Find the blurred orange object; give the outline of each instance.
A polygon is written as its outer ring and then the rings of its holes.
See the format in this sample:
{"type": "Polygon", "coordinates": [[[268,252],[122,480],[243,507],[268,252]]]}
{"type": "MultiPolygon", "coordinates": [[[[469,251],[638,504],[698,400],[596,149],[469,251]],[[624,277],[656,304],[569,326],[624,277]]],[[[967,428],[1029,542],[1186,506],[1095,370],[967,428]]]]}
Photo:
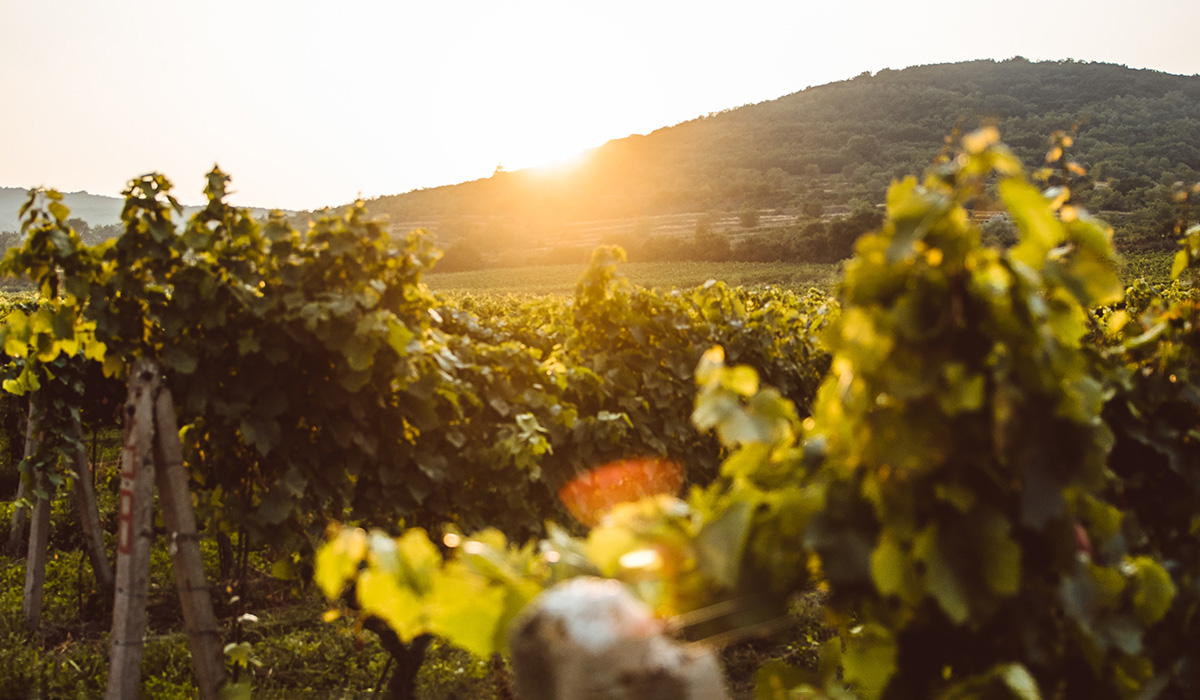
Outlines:
{"type": "Polygon", "coordinates": [[[618,503],[636,500],[648,496],[678,492],[684,483],[684,469],[680,463],[662,458],[653,457],[628,459],[605,464],[575,478],[562,487],[557,494],[571,514],[588,527],[595,526],[606,512],[618,503]]]}

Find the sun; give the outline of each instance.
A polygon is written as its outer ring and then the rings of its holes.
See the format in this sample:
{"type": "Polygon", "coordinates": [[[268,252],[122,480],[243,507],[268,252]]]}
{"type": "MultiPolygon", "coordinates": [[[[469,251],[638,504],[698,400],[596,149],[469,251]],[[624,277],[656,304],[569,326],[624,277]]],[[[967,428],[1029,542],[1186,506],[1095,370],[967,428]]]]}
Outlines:
{"type": "Polygon", "coordinates": [[[561,133],[553,134],[528,132],[515,139],[504,144],[502,151],[507,154],[500,162],[504,170],[534,169],[540,173],[551,174],[570,171],[586,163],[598,144],[592,139],[573,132],[569,129],[564,129],[561,133]]]}

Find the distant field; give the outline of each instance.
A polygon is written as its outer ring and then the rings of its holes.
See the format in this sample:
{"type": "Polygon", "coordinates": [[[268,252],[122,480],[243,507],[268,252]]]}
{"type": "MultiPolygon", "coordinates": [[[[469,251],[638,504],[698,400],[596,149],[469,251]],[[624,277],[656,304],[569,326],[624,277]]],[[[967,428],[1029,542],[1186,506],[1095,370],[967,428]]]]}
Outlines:
{"type": "MultiPolygon", "coordinates": [[[[619,266],[618,271],[635,284],[646,287],[663,289],[696,287],[710,280],[722,281],[732,286],[748,286],[773,285],[800,291],[813,287],[832,289],[839,276],[839,265],[799,263],[753,263],[733,262],[715,263],[693,262],[668,263],[626,263],[619,266]]],[[[433,291],[524,295],[571,294],[586,265],[560,265],[494,269],[478,271],[427,274],[423,278],[433,291]]]]}
{"type": "MultiPolygon", "coordinates": [[[[840,276],[840,265],[799,263],[675,262],[671,263],[627,263],[619,265],[618,271],[639,286],[663,289],[696,287],[711,279],[723,281],[732,286],[753,286],[772,285],[802,292],[813,287],[832,292],[840,276]]],[[[582,265],[536,266],[447,273],[427,273],[423,278],[431,289],[438,292],[529,295],[573,294],[575,285],[586,266],[582,265]]],[[[1149,251],[1122,255],[1123,275],[1127,283],[1142,276],[1154,283],[1168,282],[1174,251],[1149,251]]],[[[26,284],[24,289],[0,289],[0,305],[36,300],[37,295],[26,284]]]]}
{"type": "MultiPolygon", "coordinates": [[[[723,281],[732,286],[748,286],[773,285],[797,291],[815,287],[832,292],[840,277],[840,265],[799,263],[689,262],[667,263],[627,263],[619,265],[618,271],[639,286],[663,289],[696,287],[711,279],[723,281]]],[[[425,274],[424,279],[433,291],[520,295],[573,294],[576,282],[587,266],[581,264],[490,269],[478,271],[425,274]]],[[[1154,283],[1168,282],[1174,251],[1147,251],[1122,255],[1122,274],[1128,283],[1142,276],[1154,283]]]]}
{"type": "Polygon", "coordinates": [[[1175,255],[1174,249],[1166,251],[1143,251],[1127,253],[1121,256],[1123,264],[1122,274],[1127,283],[1142,277],[1153,283],[1165,283],[1170,281],[1170,271],[1175,255]]]}

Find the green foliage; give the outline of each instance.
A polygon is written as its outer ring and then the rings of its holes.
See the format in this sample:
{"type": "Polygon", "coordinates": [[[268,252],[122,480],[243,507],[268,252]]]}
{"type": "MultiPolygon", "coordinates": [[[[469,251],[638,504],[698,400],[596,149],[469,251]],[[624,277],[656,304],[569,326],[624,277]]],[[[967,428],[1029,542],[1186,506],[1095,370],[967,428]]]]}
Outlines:
{"type": "Polygon", "coordinates": [[[69,478],[79,476],[64,467],[66,458],[85,448],[74,439],[74,424],[81,424],[84,388],[91,382],[93,400],[112,397],[112,386],[99,377],[94,363],[104,357],[105,347],[95,337],[93,323],[78,321],[78,294],[85,289],[76,281],[96,266],[95,257],[67,222],[68,213],[58,192],[33,190],[21,210],[25,246],[9,250],[0,266],[3,273],[26,271],[39,282],[41,301],[20,303],[6,310],[0,329],[0,339],[5,363],[0,371],[6,395],[36,394],[31,415],[39,429],[36,451],[19,462],[19,470],[32,486],[31,497],[48,497],[69,478]],[[46,479],[32,478],[40,473],[46,479]]]}
{"type": "Polygon", "coordinates": [[[1055,211],[1067,198],[1048,198],[1023,180],[1016,160],[986,132],[965,139],[966,154],[938,169],[920,185],[912,179],[896,184],[889,195],[889,219],[879,233],[860,240],[843,288],[844,313],[828,339],[835,354],[832,373],[821,389],[808,441],[822,444],[823,463],[814,480],[825,490],[825,505],[804,540],[818,555],[836,607],[875,631],[848,644],[857,653],[898,659],[895,671],[874,669],[858,685],[866,697],[953,690],[970,684],[1007,662],[1018,661],[1046,694],[1131,691],[1152,681],[1142,656],[1142,630],[1129,624],[1130,596],[1155,595],[1168,602],[1173,590],[1148,591],[1131,570],[1135,565],[1109,532],[1089,531],[1104,553],[1080,556],[1076,530],[1113,506],[1101,500],[1112,433],[1099,419],[1107,389],[1092,375],[1083,344],[1088,308],[1121,298],[1109,230],[1079,211],[1055,211]],[[1007,252],[982,247],[962,207],[983,195],[993,172],[998,176],[997,191],[1021,232],[1020,242],[1007,252]],[[937,667],[903,662],[912,644],[937,661],[937,667]]]}
{"type": "Polygon", "coordinates": [[[1114,476],[1109,497],[1120,509],[1121,518],[1106,517],[1105,528],[1124,537],[1135,551],[1162,564],[1169,578],[1156,566],[1140,574],[1150,592],[1137,601],[1139,616],[1164,618],[1146,639],[1146,648],[1172,691],[1184,697],[1200,690],[1200,628],[1195,621],[1200,604],[1200,548],[1197,544],[1200,522],[1193,505],[1200,494],[1200,436],[1195,429],[1200,422],[1200,379],[1194,370],[1200,357],[1200,310],[1195,299],[1169,288],[1151,296],[1130,297],[1126,307],[1109,314],[1099,329],[1100,367],[1115,390],[1105,408],[1104,419],[1114,432],[1115,440],[1110,465],[1114,476]],[[1164,594],[1169,589],[1177,593],[1168,614],[1164,594]]]}
{"type": "MultiPolygon", "coordinates": [[[[480,656],[503,648],[505,626],[539,589],[581,572],[620,578],[664,616],[738,600],[737,623],[752,628],[786,612],[788,600],[813,585],[825,590],[842,640],[824,646],[815,672],[765,669],[762,682],[779,698],[797,687],[832,696],[1137,696],[1169,687],[1185,695],[1196,689],[1197,519],[1180,493],[1198,494],[1197,479],[1196,303],[1185,286],[1122,288],[1110,230],[1078,203],[1082,167],[1066,158],[1067,134],[1055,135],[1044,189],[1031,183],[993,128],[964,138],[964,153],[941,159],[921,183],[911,177],[892,185],[883,222],[867,207],[821,231],[830,250],[856,240],[837,304],[821,293],[732,289],[721,282],[666,292],[636,287],[618,273],[622,249],[600,248],[568,300],[438,299],[421,282],[437,253],[419,233],[395,239],[359,205],[299,232],[278,214],[264,223],[224,203],[228,178],[217,169],[208,176],[208,206],[180,226],[167,179],[152,174],[130,184],[120,238],[93,247],[83,244],[55,193],[33,194],[24,212],[26,243],[6,255],[3,269],[32,275],[46,300],[7,313],[0,334],[7,356],[5,391],[33,393],[45,431],[63,435],[102,369],[116,377],[133,357],[158,358],[178,401],[197,499],[218,528],[247,527],[257,538],[296,550],[277,570],[288,577],[311,547],[306,537],[334,518],[404,530],[402,534],[346,527],[316,555],[316,579],[324,594],[385,622],[405,641],[430,632],[480,656]],[[685,463],[691,491],[619,505],[582,539],[542,522],[560,514],[553,492],[579,472],[615,458],[659,455],[685,463]],[[1020,237],[1007,249],[986,246],[970,212],[1003,209],[1020,237]]],[[[270,646],[266,637],[230,645],[231,656],[262,682],[270,646]]],[[[49,439],[24,467],[63,482],[58,456],[77,445],[49,439]]],[[[21,655],[12,683],[45,684],[51,666],[21,655]]],[[[1185,215],[1178,275],[1200,257],[1185,215]]],[[[176,647],[162,648],[161,662],[175,668],[176,647]]],[[[880,155],[861,139],[853,150],[880,155]]],[[[162,692],[182,681],[168,673],[162,692]]]]}
{"type": "MultiPolygon", "coordinates": [[[[1076,695],[1125,697],[1174,685],[1186,695],[1195,685],[1194,633],[1190,616],[1195,573],[1189,541],[1196,524],[1185,491],[1192,437],[1171,430],[1193,427],[1191,403],[1159,409],[1195,392],[1187,390],[1191,301],[1153,302],[1134,324],[1132,308],[1107,314],[1106,366],[1097,367],[1086,310],[1121,299],[1108,230],[1071,205],[1066,189],[1039,192],[1024,182],[1013,158],[986,129],[963,140],[967,153],[936,168],[921,186],[911,179],[893,186],[884,229],[860,240],[842,290],[843,312],[826,337],[835,357],[799,447],[758,408],[752,378],[740,369],[698,369],[698,381],[723,374],[742,388],[744,408],[726,410],[726,431],[745,422],[758,430],[726,434],[726,443],[744,445],[723,464],[723,474],[760,483],[783,472],[779,489],[800,486],[812,505],[794,508],[790,519],[802,525],[785,534],[755,522],[772,546],[747,549],[749,558],[801,546],[816,556],[805,563],[831,591],[831,609],[845,621],[844,679],[864,697],[1017,695],[1076,695]],[[983,247],[963,207],[987,195],[993,185],[1022,233],[1019,244],[1007,252],[983,247]]],[[[698,402],[699,427],[708,427],[713,402],[728,401],[710,390],[698,402]]],[[[829,675],[794,677],[793,682],[841,694],[829,675]]],[[[744,499],[745,488],[736,481],[717,499],[744,499]]],[[[787,675],[776,673],[766,680],[780,685],[787,675]]]]}
{"type": "Polygon", "coordinates": [[[361,614],[380,618],[406,643],[427,632],[435,634],[481,657],[504,648],[506,625],[552,575],[547,560],[536,554],[531,546],[510,549],[504,535],[492,529],[465,540],[456,534],[448,535],[446,542],[462,548],[447,560],[422,529],[411,529],[395,540],[378,531],[368,533],[359,528],[334,529],[331,539],[319,550],[316,561],[316,582],[328,599],[339,600],[347,583],[354,581],[354,606],[361,614]]]}
{"type": "MultiPolygon", "coordinates": [[[[139,355],[159,359],[179,405],[195,483],[258,536],[274,539],[313,523],[312,513],[431,524],[450,518],[471,529],[494,523],[515,534],[529,534],[556,507],[540,482],[545,471],[551,490],[584,466],[631,454],[667,454],[696,461],[697,478],[715,466],[716,447],[690,430],[691,372],[701,348],[722,341],[747,361],[779,356],[779,381],[803,403],[815,391],[823,355],[814,346],[822,316],[795,312],[795,298],[765,294],[749,301],[719,284],[684,296],[629,289],[610,269],[584,275],[595,294],[581,293],[572,310],[543,308],[514,331],[487,332],[467,313],[435,303],[419,280],[436,255],[418,233],[396,242],[360,209],[319,221],[303,235],[278,216],[263,224],[223,202],[229,177],[214,169],[205,188],[210,203],[180,229],[168,180],[152,174],[129,184],[122,237],[93,249],[82,245],[62,221],[33,206],[30,241],[7,257],[8,269],[33,275],[44,288],[73,290],[59,305],[29,318],[14,313],[3,331],[12,352],[31,354],[44,345],[43,360],[81,344],[114,375],[139,355]],[[54,232],[69,242],[56,248],[38,243],[54,232]],[[730,315],[744,319],[728,339],[730,315]],[[516,480],[497,476],[513,470],[524,475],[516,480]]],[[[25,374],[28,389],[37,376],[25,374]]]]}
{"type": "Polygon", "coordinates": [[[738,215],[740,225],[746,229],[754,229],[758,227],[760,220],[760,213],[758,209],[750,204],[745,204],[739,211],[738,215]]]}
{"type": "MultiPolygon", "coordinates": [[[[555,581],[555,561],[623,580],[666,615],[753,593],[763,614],[813,583],[829,591],[829,612],[842,626],[841,646],[830,646],[814,673],[767,668],[762,677],[764,697],[786,697],[793,688],[810,695],[876,697],[1134,697],[1174,686],[1186,695],[1194,686],[1195,514],[1178,492],[1194,490],[1195,396],[1188,369],[1193,363],[1194,301],[1165,302],[1136,291],[1123,309],[1096,309],[1124,301],[1110,229],[1072,203],[1069,180],[1042,191],[1024,179],[1022,166],[990,128],[964,138],[964,153],[940,161],[921,184],[911,177],[892,186],[883,228],[860,239],[841,290],[842,306],[823,333],[834,358],[811,410],[761,382],[754,369],[727,365],[720,347],[705,353],[694,373],[699,392],[691,419],[700,430],[713,430],[729,452],[713,484],[693,490],[686,502],[662,496],[616,507],[583,541],[555,538],[541,543],[542,559],[498,540],[485,546],[492,558],[525,557],[521,583],[532,590],[555,581]],[[967,211],[995,194],[1014,221],[1021,238],[1009,249],[986,247],[967,211]]],[[[620,251],[600,250],[576,295],[582,343],[603,336],[605,352],[631,352],[637,344],[602,321],[641,304],[613,275],[620,251]]],[[[384,539],[342,564],[333,593],[360,568],[391,546],[384,539]]],[[[515,582],[493,576],[489,584],[510,591],[515,582]]],[[[460,631],[447,631],[456,643],[469,644],[460,631]]]]}
{"type": "Polygon", "coordinates": [[[1172,267],[1171,274],[1172,278],[1177,278],[1187,269],[1200,260],[1200,224],[1188,227],[1191,206],[1194,200],[1200,199],[1200,182],[1191,187],[1177,194],[1176,199],[1180,206],[1181,216],[1175,223],[1172,233],[1176,236],[1182,236],[1179,240],[1180,249],[1176,255],[1172,267]]]}

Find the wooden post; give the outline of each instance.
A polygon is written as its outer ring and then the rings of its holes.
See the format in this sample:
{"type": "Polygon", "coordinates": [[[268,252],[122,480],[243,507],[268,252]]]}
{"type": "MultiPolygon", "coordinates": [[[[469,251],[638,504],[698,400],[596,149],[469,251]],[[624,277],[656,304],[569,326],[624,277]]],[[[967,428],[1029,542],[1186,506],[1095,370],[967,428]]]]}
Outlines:
{"type": "MultiPolygon", "coordinates": [[[[31,525],[28,508],[17,508],[23,517],[18,521],[18,513],[14,513],[12,538],[23,536],[25,527],[29,525],[29,535],[26,547],[26,567],[22,603],[23,618],[28,631],[35,634],[40,627],[40,619],[44,598],[44,582],[50,524],[51,503],[49,498],[38,498],[36,494],[40,491],[48,496],[50,486],[43,470],[36,470],[26,478],[22,478],[19,490],[20,497],[33,496],[35,500],[31,525]]],[[[39,419],[36,398],[31,396],[24,449],[26,459],[31,458],[38,446],[37,425],[39,419]]],[[[19,542],[14,549],[19,549],[19,542]]]]}
{"type": "Polygon", "coordinates": [[[225,675],[220,637],[203,568],[198,536],[170,392],[162,384],[158,365],[145,359],[135,362],[129,383],[118,522],[118,546],[112,643],[106,700],[131,700],[138,697],[145,630],[153,495],[157,483],[177,587],[191,647],[200,700],[216,700],[225,675]]]}
{"type": "Polygon", "coordinates": [[[729,700],[725,680],[714,653],[706,648],[686,645],[665,635],[662,623],[618,581],[586,578],[577,578],[557,585],[537,597],[514,621],[509,634],[517,698],[521,700],[572,700],[584,698],[604,698],[610,700],[729,700]]]}
{"type": "MultiPolygon", "coordinates": [[[[5,546],[5,551],[17,554],[22,549],[22,544],[27,542],[26,531],[29,520],[28,508],[18,505],[14,509],[11,517],[9,534],[5,546]]],[[[18,485],[18,489],[14,500],[18,502],[27,497],[26,478],[21,478],[18,485]]]]}
{"type": "MultiPolygon", "coordinates": [[[[29,522],[29,512],[28,508],[17,506],[13,511],[7,549],[15,554],[21,551],[23,543],[27,542],[25,531],[29,522]]],[[[24,454],[26,458],[30,457],[35,449],[35,412],[34,402],[31,396],[29,406],[24,449],[24,454]]],[[[28,496],[27,479],[21,478],[15,500],[19,501],[28,496]]]]}
{"type": "Polygon", "coordinates": [[[121,460],[121,484],[119,496],[117,554],[110,664],[105,699],[110,700],[131,700],[138,697],[141,683],[141,665],[147,618],[147,604],[154,482],[154,400],[160,385],[159,371],[153,363],[140,359],[133,367],[125,409],[124,445],[121,460]]]}
{"type": "Polygon", "coordinates": [[[44,585],[50,525],[51,501],[49,494],[51,487],[44,469],[37,469],[34,474],[32,493],[35,499],[31,521],[25,576],[22,610],[26,627],[32,633],[36,633],[39,629],[44,596],[44,585]]]}
{"type": "Polygon", "coordinates": [[[155,403],[155,453],[157,486],[172,557],[175,579],[187,629],[199,694],[201,700],[217,700],[219,687],[225,678],[223,652],[203,565],[193,507],[187,483],[172,397],[169,390],[162,388],[155,403]]]}
{"type": "Polygon", "coordinates": [[[114,579],[113,571],[105,550],[101,532],[92,469],[84,446],[82,426],[78,415],[73,412],[72,419],[72,436],[76,442],[76,447],[72,455],[72,463],[75,473],[74,486],[72,492],[72,499],[75,511],[84,535],[85,545],[93,571],[100,589],[109,594],[113,593],[114,579]]]}

